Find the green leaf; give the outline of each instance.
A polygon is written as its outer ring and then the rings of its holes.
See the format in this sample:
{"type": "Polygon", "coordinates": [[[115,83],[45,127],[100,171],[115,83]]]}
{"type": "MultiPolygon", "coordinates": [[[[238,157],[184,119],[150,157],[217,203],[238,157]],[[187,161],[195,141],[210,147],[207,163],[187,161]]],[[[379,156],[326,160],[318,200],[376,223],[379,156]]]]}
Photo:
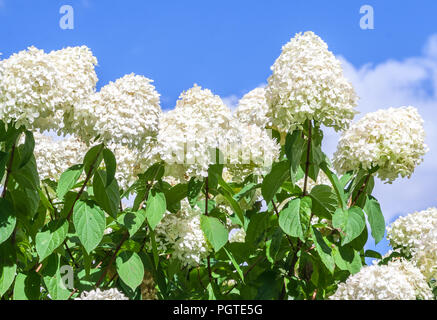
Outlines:
{"type": "Polygon", "coordinates": [[[149,194],[146,206],[146,216],[149,224],[153,231],[158,224],[159,224],[163,217],[166,210],[166,199],[164,193],[158,191],[154,189],[152,189],[149,194]]]}
{"type": "Polygon", "coordinates": [[[134,212],[128,212],[120,217],[119,219],[123,225],[127,228],[130,236],[131,238],[140,229],[146,219],[146,210],[142,209],[138,210],[140,211],[134,212]]]}
{"type": "Polygon", "coordinates": [[[142,282],[144,275],[144,266],[141,259],[139,255],[134,252],[128,251],[124,251],[118,255],[116,259],[116,264],[117,272],[123,282],[133,290],[135,290],[142,282]]]}
{"type": "Polygon", "coordinates": [[[204,184],[204,180],[197,180],[195,177],[191,178],[188,184],[187,192],[187,196],[190,204],[193,209],[194,207],[197,202],[198,197],[201,191],[204,184]]]}
{"type": "Polygon", "coordinates": [[[0,298],[5,294],[12,284],[14,280],[16,273],[17,268],[16,261],[16,254],[14,249],[11,245],[9,241],[0,245],[0,298]]]}
{"type": "Polygon", "coordinates": [[[341,207],[342,208],[346,208],[346,198],[343,187],[340,183],[338,178],[329,168],[327,162],[323,162],[319,165],[322,170],[326,175],[330,181],[336,193],[338,201],[338,203],[341,207]]]}
{"type": "Polygon", "coordinates": [[[231,252],[230,252],[225,248],[223,248],[228,257],[231,261],[236,270],[243,282],[243,283],[245,282],[244,277],[244,275],[239,265],[235,259],[231,252]]]}
{"type": "Polygon", "coordinates": [[[2,181],[5,170],[5,168],[7,161],[9,157],[9,153],[1,151],[0,152],[0,181],[2,181]]]}
{"type": "Polygon", "coordinates": [[[266,256],[268,260],[272,263],[274,263],[277,259],[278,253],[279,253],[283,237],[283,232],[281,228],[280,227],[276,227],[271,239],[266,242],[266,256]]]}
{"type": "Polygon", "coordinates": [[[96,205],[91,201],[83,201],[79,200],[74,207],[73,214],[73,223],[75,227],[78,236],[81,242],[88,254],[94,249],[98,246],[103,237],[106,226],[106,220],[104,212],[96,205]]]}
{"type": "Polygon", "coordinates": [[[365,257],[373,258],[378,259],[382,259],[382,255],[379,253],[373,250],[366,250],[364,254],[365,257]]]}
{"type": "Polygon", "coordinates": [[[332,250],[325,241],[324,237],[322,235],[316,228],[312,227],[311,229],[312,235],[316,250],[320,257],[323,263],[330,272],[332,273],[334,272],[335,264],[334,259],[332,256],[332,250]]]}
{"type": "Polygon", "coordinates": [[[163,177],[165,170],[164,165],[161,163],[159,162],[152,165],[152,166],[148,168],[144,174],[140,175],[141,179],[145,180],[146,181],[151,182],[159,180],[163,177]]]}
{"type": "Polygon", "coordinates": [[[99,166],[102,160],[102,154],[104,147],[102,143],[91,148],[86,154],[83,161],[85,171],[87,174],[90,173],[92,174],[99,166]]]}
{"type": "Polygon", "coordinates": [[[333,216],[332,224],[335,228],[339,228],[346,234],[342,239],[342,245],[349,243],[356,238],[363,232],[365,225],[365,218],[361,208],[357,207],[353,207],[347,210],[338,208],[333,216]]]}
{"type": "Polygon", "coordinates": [[[201,228],[203,231],[207,240],[213,247],[216,252],[220,250],[228,241],[228,231],[225,227],[220,221],[220,220],[214,217],[210,217],[208,216],[202,215],[200,219],[201,228]]]}
{"type": "Polygon", "coordinates": [[[68,231],[69,224],[67,220],[63,219],[62,220],[54,221],[49,222],[43,229],[42,231],[37,234],[35,239],[36,243],[36,250],[41,261],[42,261],[51,254],[56,249],[63,243],[67,235],[68,231]]]}
{"type": "Polygon", "coordinates": [[[263,213],[258,213],[254,214],[250,217],[250,221],[248,225],[246,235],[245,242],[250,246],[257,248],[260,243],[264,240],[269,226],[269,222],[268,215],[262,212],[263,213]]]}
{"type": "Polygon", "coordinates": [[[65,287],[68,283],[64,281],[63,277],[60,272],[61,265],[60,260],[60,256],[57,254],[51,254],[47,260],[47,265],[43,267],[41,273],[43,277],[43,281],[49,293],[52,300],[67,300],[70,295],[70,291],[65,287]]]}
{"type": "Polygon", "coordinates": [[[167,210],[168,210],[173,213],[175,213],[180,210],[180,201],[186,197],[188,188],[187,189],[188,184],[178,184],[174,186],[171,189],[164,191],[165,194],[167,210]]]}
{"type": "Polygon", "coordinates": [[[119,210],[120,198],[119,188],[117,182],[114,178],[108,187],[105,183],[106,179],[106,172],[101,170],[97,170],[94,176],[93,190],[96,201],[100,206],[103,209],[111,216],[115,219],[119,210]]]}
{"type": "Polygon", "coordinates": [[[230,194],[224,189],[220,188],[220,192],[224,197],[231,207],[236,214],[240,223],[241,226],[244,226],[245,220],[243,211],[240,206],[238,202],[233,198],[231,194],[230,194]]]}
{"type": "Polygon", "coordinates": [[[13,299],[16,300],[38,300],[40,296],[40,289],[41,279],[40,275],[33,271],[29,271],[31,272],[28,274],[19,273],[16,277],[14,286],[13,299]]]}
{"type": "Polygon", "coordinates": [[[364,209],[367,214],[369,223],[371,228],[371,233],[374,239],[376,244],[380,242],[384,236],[385,232],[385,222],[384,217],[381,210],[379,202],[374,198],[368,196],[365,205],[364,209]]]}
{"type": "Polygon", "coordinates": [[[57,195],[58,198],[62,200],[67,192],[70,191],[77,182],[79,178],[83,171],[83,166],[84,165],[80,164],[79,165],[75,165],[71,167],[61,174],[57,187],[56,191],[57,195]]]}
{"type": "Polygon", "coordinates": [[[16,225],[17,220],[15,214],[14,216],[14,212],[13,208],[7,200],[3,198],[0,198],[0,244],[1,244],[7,240],[12,234],[16,225]]]}
{"type": "Polygon", "coordinates": [[[312,203],[313,205],[312,209],[315,215],[322,218],[331,219],[333,214],[336,210],[337,202],[335,195],[330,187],[326,185],[317,185],[312,188],[309,196],[313,199],[312,203]]]}
{"type": "Polygon", "coordinates": [[[112,151],[106,148],[103,151],[103,157],[105,165],[106,173],[107,173],[106,178],[106,186],[109,186],[112,182],[115,177],[116,169],[116,160],[115,156],[112,151]]]}
{"type": "Polygon", "coordinates": [[[362,264],[359,252],[355,251],[351,246],[344,246],[340,247],[333,247],[333,254],[334,260],[336,264],[340,270],[346,270],[353,274],[359,272],[362,266],[362,264]]]}
{"type": "Polygon", "coordinates": [[[285,145],[285,153],[287,158],[290,162],[292,173],[296,174],[299,167],[302,155],[304,149],[305,141],[302,136],[302,130],[294,130],[292,134],[287,133],[285,145]]]}
{"type": "Polygon", "coordinates": [[[279,214],[279,225],[284,232],[289,235],[298,238],[303,239],[303,231],[301,223],[300,214],[300,207],[301,201],[298,197],[288,202],[288,204],[282,210],[279,214]]]}
{"type": "Polygon", "coordinates": [[[31,132],[27,130],[23,133],[25,133],[25,140],[24,144],[19,146],[18,148],[20,153],[20,162],[19,166],[20,168],[26,165],[30,160],[33,154],[34,149],[35,145],[35,141],[32,132],[31,132]]]}
{"type": "MultiPolygon", "coordinates": [[[[22,188],[33,189],[37,189],[40,184],[35,157],[32,155],[29,161],[22,167],[18,169],[12,169],[11,175],[14,179],[22,188]]],[[[17,151],[17,159],[19,157],[17,151]]],[[[15,162],[15,156],[14,158],[14,164],[15,162]]]]}
{"type": "Polygon", "coordinates": [[[271,172],[265,176],[261,186],[262,196],[268,205],[273,199],[276,193],[279,189],[285,180],[287,180],[290,176],[290,164],[288,160],[287,161],[283,161],[273,164],[271,172]]]}

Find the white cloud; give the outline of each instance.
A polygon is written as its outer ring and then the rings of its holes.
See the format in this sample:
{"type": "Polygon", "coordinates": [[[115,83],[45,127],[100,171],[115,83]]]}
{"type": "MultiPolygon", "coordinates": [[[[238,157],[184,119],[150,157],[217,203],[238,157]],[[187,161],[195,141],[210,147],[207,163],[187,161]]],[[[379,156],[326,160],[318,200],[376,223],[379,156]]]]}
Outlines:
{"type": "MultiPolygon", "coordinates": [[[[363,114],[381,109],[411,105],[417,107],[425,122],[425,128],[427,135],[426,141],[430,149],[429,153],[425,156],[424,161],[416,170],[411,179],[399,179],[391,185],[377,181],[374,194],[379,200],[387,221],[392,221],[397,215],[404,215],[417,210],[422,210],[430,206],[437,206],[437,191],[435,191],[437,184],[437,34],[430,37],[424,47],[423,53],[416,57],[412,57],[402,61],[390,60],[376,65],[368,64],[357,68],[341,56],[345,75],[353,84],[360,98],[358,110],[362,113],[356,117],[360,118],[363,114]]],[[[326,130],[324,149],[330,156],[335,150],[339,135],[331,130],[326,130]]]]}

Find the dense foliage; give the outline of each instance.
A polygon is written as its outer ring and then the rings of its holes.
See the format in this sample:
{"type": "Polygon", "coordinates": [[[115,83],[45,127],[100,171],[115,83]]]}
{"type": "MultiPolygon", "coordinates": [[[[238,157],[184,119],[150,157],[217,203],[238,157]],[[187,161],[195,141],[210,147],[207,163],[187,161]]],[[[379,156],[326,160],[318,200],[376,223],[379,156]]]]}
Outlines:
{"type": "MultiPolygon", "coordinates": [[[[364,247],[370,236],[377,244],[385,236],[385,221],[378,201],[372,194],[376,176],[393,181],[399,176],[410,176],[426,151],[422,121],[415,108],[390,109],[382,115],[374,113],[349,126],[355,114],[356,97],[352,87],[343,77],[340,64],[319,37],[309,32],[292,39],[274,65],[266,89],[259,88],[244,97],[234,115],[212,91],[195,86],[181,95],[174,110],[163,113],[159,106],[159,96],[149,79],[129,74],[95,93],[95,59],[87,48],[70,48],[47,54],[32,48],[0,62],[0,178],[2,185],[0,204],[0,296],[4,299],[325,299],[434,299],[435,251],[422,242],[412,249],[403,244],[404,235],[393,226],[391,241],[400,249],[385,257],[364,247]],[[322,150],[323,134],[322,125],[344,131],[333,164],[322,150]],[[40,133],[48,129],[74,136],[58,141],[40,133]],[[380,265],[366,267],[365,257],[377,259],[380,265]]],[[[435,249],[436,223],[427,229],[435,249]]],[[[420,238],[419,229],[411,236],[420,238]]]]}

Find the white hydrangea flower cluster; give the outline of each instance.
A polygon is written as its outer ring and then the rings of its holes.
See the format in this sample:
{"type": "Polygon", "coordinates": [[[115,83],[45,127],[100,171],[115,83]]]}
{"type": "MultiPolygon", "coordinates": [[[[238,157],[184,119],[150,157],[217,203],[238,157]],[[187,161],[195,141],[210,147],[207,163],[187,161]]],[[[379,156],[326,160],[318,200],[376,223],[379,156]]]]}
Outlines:
{"type": "Polygon", "coordinates": [[[219,96],[213,94],[210,90],[201,88],[200,86],[194,85],[194,87],[182,93],[174,109],[164,114],[161,119],[158,137],[158,148],[160,152],[161,159],[167,163],[166,174],[183,180],[193,177],[201,179],[207,176],[209,165],[216,163],[215,150],[225,144],[227,134],[230,129],[230,124],[232,117],[231,111],[223,102],[219,96]]]}
{"type": "Polygon", "coordinates": [[[226,144],[221,151],[224,151],[224,161],[235,182],[240,182],[251,173],[258,175],[263,175],[269,172],[273,163],[278,160],[280,154],[281,146],[271,135],[271,131],[258,126],[254,124],[244,124],[235,119],[231,123],[231,129],[228,133],[227,137],[226,144]]]}
{"type": "Polygon", "coordinates": [[[244,229],[243,228],[239,228],[239,229],[232,229],[229,235],[229,242],[232,243],[236,242],[240,243],[244,243],[245,241],[246,233],[244,229]]]}
{"type": "Polygon", "coordinates": [[[80,297],[74,299],[77,300],[129,300],[124,294],[117,289],[116,288],[112,288],[108,290],[101,290],[98,288],[95,290],[88,291],[90,292],[85,291],[81,293],[80,297]]]}
{"type": "Polygon", "coordinates": [[[239,101],[238,107],[235,112],[235,116],[240,122],[248,124],[254,124],[262,128],[268,127],[272,125],[271,120],[268,116],[269,108],[266,100],[265,93],[265,88],[260,87],[251,91],[242,97],[239,101]]]}
{"type": "Polygon", "coordinates": [[[425,210],[408,214],[409,215],[398,217],[391,225],[387,227],[387,238],[389,239],[390,243],[393,248],[404,248],[408,250],[420,246],[423,236],[430,233],[437,233],[437,208],[432,207],[425,210]]]}
{"type": "Polygon", "coordinates": [[[387,236],[392,247],[398,249],[404,254],[411,256],[411,260],[416,263],[417,266],[422,272],[428,280],[437,278],[437,208],[429,208],[422,211],[412,213],[406,216],[400,217],[387,228],[387,236]]]}
{"type": "Polygon", "coordinates": [[[349,130],[345,131],[340,138],[336,151],[334,155],[333,164],[337,172],[341,174],[350,170],[369,169],[375,166],[379,166],[377,174],[380,179],[389,183],[393,182],[399,175],[402,177],[410,177],[414,171],[415,167],[423,161],[423,157],[428,150],[428,148],[425,143],[425,132],[423,126],[423,121],[416,108],[409,106],[410,107],[391,108],[370,113],[351,126],[349,130]]]}
{"type": "Polygon", "coordinates": [[[7,123],[14,121],[17,127],[24,125],[28,130],[38,129],[42,131],[53,129],[60,132],[63,127],[64,113],[70,112],[74,106],[82,101],[95,91],[95,86],[98,80],[94,68],[97,63],[96,59],[89,48],[83,47],[70,47],[47,54],[42,50],[32,47],[14,54],[10,58],[0,61],[0,118],[7,123]]]}
{"type": "Polygon", "coordinates": [[[280,131],[290,131],[300,127],[307,120],[313,120],[328,127],[332,127],[337,131],[347,129],[356,112],[354,108],[357,104],[357,97],[352,86],[344,77],[340,61],[329,51],[326,43],[319,37],[312,32],[306,32],[303,34],[299,33],[282,47],[282,53],[271,68],[273,74],[269,77],[266,89],[266,99],[270,109],[273,125],[280,131]]]}
{"type": "Polygon", "coordinates": [[[422,240],[417,247],[412,248],[411,252],[412,256],[412,260],[421,271],[422,273],[428,281],[431,281],[432,279],[437,280],[437,229],[432,230],[434,231],[426,234],[421,238],[422,240]]]}
{"type": "Polygon", "coordinates": [[[203,213],[198,207],[192,208],[185,198],[181,203],[181,209],[176,214],[167,212],[155,230],[157,237],[157,244],[160,251],[165,252],[170,249],[172,250],[172,257],[178,259],[183,265],[194,266],[198,265],[202,259],[206,258],[212,250],[211,246],[208,243],[200,226],[200,218],[203,213]]]}
{"type": "Polygon", "coordinates": [[[357,273],[349,277],[344,283],[340,283],[337,290],[334,295],[330,296],[330,300],[414,300],[418,299],[429,300],[433,300],[433,294],[422,273],[410,262],[404,259],[389,261],[388,265],[379,265],[365,266],[357,273]]]}
{"type": "Polygon", "coordinates": [[[98,92],[90,96],[88,100],[76,106],[74,113],[70,115],[68,131],[75,134],[87,143],[99,135],[101,141],[109,144],[112,143],[128,147],[134,150],[142,150],[144,146],[149,144],[158,134],[159,119],[161,114],[160,101],[160,96],[153,85],[151,84],[152,80],[135,74],[129,74],[105,86],[98,92]]]}
{"type": "Polygon", "coordinates": [[[70,137],[60,140],[56,140],[52,137],[36,132],[34,134],[35,143],[34,154],[39,174],[41,180],[50,179],[56,181],[58,181],[62,173],[72,166],[78,164],[82,163],[83,157],[87,150],[86,145],[78,139],[74,137],[70,137]]]}

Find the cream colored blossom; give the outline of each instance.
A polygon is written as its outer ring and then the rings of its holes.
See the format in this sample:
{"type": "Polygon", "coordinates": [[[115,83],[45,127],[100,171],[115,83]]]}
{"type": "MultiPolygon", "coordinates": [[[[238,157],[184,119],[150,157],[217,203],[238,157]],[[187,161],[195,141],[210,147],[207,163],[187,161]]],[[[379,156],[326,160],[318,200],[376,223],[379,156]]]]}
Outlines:
{"type": "Polygon", "coordinates": [[[90,292],[85,291],[81,293],[80,297],[79,297],[74,300],[129,300],[124,294],[117,289],[116,288],[112,288],[108,290],[102,290],[98,288],[95,290],[88,291],[90,292]]]}
{"type": "Polygon", "coordinates": [[[244,243],[245,241],[246,233],[244,229],[240,228],[240,229],[232,229],[229,235],[229,242],[231,243],[235,242],[244,243]]]}
{"type": "Polygon", "coordinates": [[[70,127],[66,129],[82,138],[85,142],[89,143],[99,136],[99,140],[108,144],[115,143],[113,144],[125,146],[133,150],[137,150],[141,151],[156,138],[158,131],[159,119],[161,112],[159,95],[149,79],[139,75],[129,74],[105,86],[98,92],[94,94],[86,101],[76,106],[74,114],[71,114],[69,121],[70,127]]]}
{"type": "Polygon", "coordinates": [[[157,242],[159,251],[163,252],[172,251],[172,258],[178,259],[183,265],[194,266],[200,264],[202,259],[206,258],[212,250],[211,246],[208,243],[200,226],[200,218],[203,213],[198,207],[192,208],[186,199],[181,201],[181,208],[176,214],[167,212],[164,217],[155,229],[157,236],[157,242]]]}
{"type": "Polygon", "coordinates": [[[224,162],[235,182],[242,182],[248,175],[252,173],[256,175],[264,175],[270,172],[272,164],[278,160],[281,148],[275,139],[272,138],[270,130],[267,130],[254,124],[246,124],[234,119],[231,123],[231,130],[227,132],[225,145],[221,150],[224,155],[224,162]]]}
{"type": "Polygon", "coordinates": [[[306,32],[303,34],[299,33],[282,47],[282,53],[271,68],[273,74],[269,77],[266,89],[266,97],[274,127],[286,132],[300,127],[307,120],[313,120],[328,127],[332,127],[337,131],[347,129],[356,112],[354,108],[357,103],[357,98],[353,87],[344,77],[340,62],[328,49],[327,44],[320,38],[312,32],[306,32]]]}
{"type": "Polygon", "coordinates": [[[241,123],[250,124],[255,124],[261,128],[265,128],[267,126],[271,126],[271,119],[269,119],[267,115],[269,110],[265,96],[265,89],[261,87],[255,89],[251,91],[245,95],[240,100],[237,108],[235,112],[235,116],[241,123]]]}
{"type": "Polygon", "coordinates": [[[230,123],[232,116],[231,111],[222,101],[219,96],[213,95],[211,91],[195,85],[194,87],[181,94],[180,98],[177,102],[175,109],[164,114],[161,120],[158,138],[158,147],[161,159],[166,162],[166,174],[183,180],[193,177],[201,179],[208,175],[208,166],[217,162],[215,150],[221,146],[225,145],[226,135],[230,128],[230,123]]]}
{"type": "Polygon", "coordinates": [[[332,300],[413,300],[420,299],[429,300],[434,298],[432,292],[420,270],[406,260],[403,259],[391,261],[386,265],[379,265],[365,266],[357,273],[351,276],[343,283],[339,283],[336,293],[328,298],[332,300]]]}
{"type": "Polygon", "coordinates": [[[78,139],[74,137],[69,137],[62,139],[55,140],[53,137],[35,132],[34,135],[35,143],[34,154],[40,179],[42,180],[49,179],[56,181],[58,181],[62,173],[72,166],[77,164],[81,164],[87,149],[86,145],[78,139]]]}
{"type": "Polygon", "coordinates": [[[42,50],[32,47],[14,54],[7,59],[0,61],[0,118],[7,123],[14,121],[17,127],[23,125],[28,129],[38,129],[42,131],[53,129],[60,132],[63,126],[64,114],[70,112],[75,105],[86,99],[94,92],[97,78],[94,68],[98,61],[86,46],[81,47],[70,47],[47,54],[42,50]]]}
{"type": "Polygon", "coordinates": [[[411,257],[411,261],[415,263],[428,280],[437,278],[437,208],[429,208],[419,212],[415,212],[408,215],[400,217],[391,224],[387,229],[387,236],[390,241],[391,246],[397,249],[403,254],[411,257]]]}
{"type": "Polygon", "coordinates": [[[410,177],[414,171],[415,167],[423,161],[423,157],[428,150],[427,146],[424,142],[425,138],[425,134],[423,126],[423,121],[416,108],[411,107],[391,108],[370,113],[352,125],[349,130],[343,133],[339,141],[336,151],[334,155],[333,164],[338,173],[342,174],[350,170],[367,169],[378,166],[377,176],[382,180],[390,183],[400,176],[403,177],[410,177]]]}

